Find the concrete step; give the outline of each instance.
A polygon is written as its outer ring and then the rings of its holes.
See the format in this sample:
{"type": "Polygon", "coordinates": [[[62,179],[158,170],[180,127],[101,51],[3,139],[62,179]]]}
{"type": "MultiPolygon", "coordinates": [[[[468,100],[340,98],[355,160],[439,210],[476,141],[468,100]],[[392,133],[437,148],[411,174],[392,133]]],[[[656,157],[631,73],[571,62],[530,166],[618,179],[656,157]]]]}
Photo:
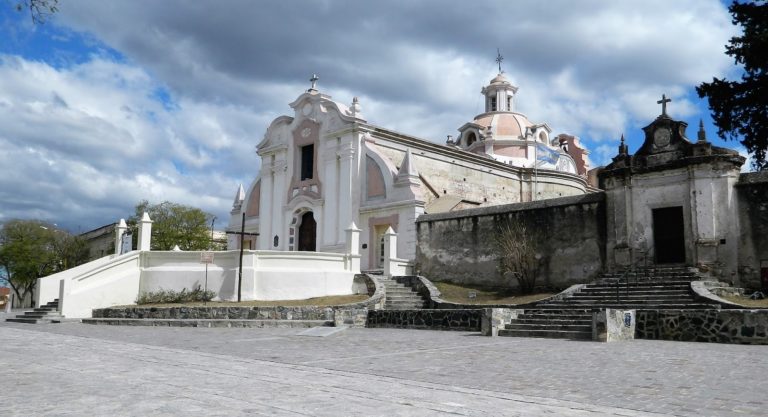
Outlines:
{"type": "Polygon", "coordinates": [[[549,318],[539,317],[541,318],[521,318],[519,317],[515,319],[509,324],[523,324],[544,326],[551,325],[563,326],[567,325],[584,326],[592,326],[592,317],[583,320],[577,319],[549,318]]]}
{"type": "Polygon", "coordinates": [[[517,337],[546,338],[555,338],[577,340],[591,340],[592,338],[591,328],[589,332],[581,331],[553,330],[515,330],[499,329],[498,336],[517,337]]]}
{"type": "Polygon", "coordinates": [[[412,294],[416,294],[418,293],[409,288],[391,287],[387,288],[384,289],[388,293],[395,293],[412,294]]]}
{"type": "Polygon", "coordinates": [[[86,324],[101,325],[149,326],[170,327],[207,327],[211,328],[215,327],[252,328],[306,328],[322,326],[334,326],[333,321],[317,320],[268,320],[224,319],[136,319],[114,318],[86,318],[81,321],[86,324]]]}
{"type": "Polygon", "coordinates": [[[9,322],[23,323],[30,324],[35,324],[56,323],[60,323],[65,320],[62,316],[54,317],[45,317],[41,318],[29,317],[24,317],[20,316],[15,318],[8,318],[4,321],[9,322]]]}
{"type": "Polygon", "coordinates": [[[547,325],[519,323],[513,320],[513,322],[505,326],[505,330],[535,330],[562,331],[585,332],[589,332],[591,335],[592,327],[592,323],[579,325],[573,324],[545,324],[547,325]]]}
{"type": "Polygon", "coordinates": [[[395,301],[407,301],[420,302],[424,303],[422,298],[418,296],[408,295],[402,295],[400,296],[387,294],[386,299],[388,302],[395,301]]]}
{"type": "Polygon", "coordinates": [[[421,301],[400,301],[398,302],[386,302],[384,305],[385,309],[388,308],[396,306],[406,306],[411,307],[417,309],[421,309],[425,307],[425,303],[421,301]]]}
{"type": "Polygon", "coordinates": [[[645,304],[682,304],[690,302],[696,302],[690,298],[678,298],[680,297],[669,298],[653,297],[655,298],[639,297],[628,296],[610,297],[573,297],[566,300],[570,303],[583,304],[597,304],[605,302],[608,303],[622,303],[645,304]]]}
{"type": "MultiPolygon", "coordinates": [[[[586,304],[580,304],[579,306],[596,310],[608,308],[615,309],[657,310],[662,310],[667,309],[671,310],[690,309],[710,309],[717,308],[717,305],[700,303],[676,304],[645,304],[623,303],[614,303],[586,304]]],[[[548,309],[561,310],[565,308],[569,308],[574,306],[575,304],[561,303],[559,304],[537,305],[536,309],[548,309]]]]}
{"type": "MultiPolygon", "coordinates": [[[[686,294],[691,292],[691,288],[690,285],[671,286],[658,285],[660,286],[636,286],[633,284],[628,286],[624,284],[618,286],[619,290],[624,291],[628,289],[632,292],[645,293],[681,293],[686,294]]],[[[603,286],[600,287],[592,285],[588,285],[580,290],[579,293],[583,293],[587,292],[592,293],[596,293],[607,292],[605,293],[616,292],[617,285],[603,286]]]]}
{"type": "Polygon", "coordinates": [[[50,316],[61,316],[58,314],[52,314],[48,312],[27,312],[22,315],[18,315],[17,318],[42,318],[50,316]]]}
{"type": "MultiPolygon", "coordinates": [[[[652,291],[631,289],[628,291],[625,289],[620,289],[617,293],[621,294],[639,297],[660,297],[664,298],[677,297],[691,297],[693,293],[686,291],[664,291],[660,290],[652,291]]],[[[604,297],[616,296],[617,292],[615,289],[611,291],[582,291],[572,294],[571,297],[579,296],[604,297]]]]}
{"type": "MultiPolygon", "coordinates": [[[[637,282],[631,281],[628,286],[626,282],[620,282],[618,286],[621,288],[635,288],[647,290],[681,290],[690,289],[690,282],[681,282],[677,281],[671,282],[637,282]]],[[[615,282],[605,282],[601,283],[587,284],[584,288],[584,290],[591,289],[595,289],[606,290],[615,289],[617,286],[615,282]]]]}

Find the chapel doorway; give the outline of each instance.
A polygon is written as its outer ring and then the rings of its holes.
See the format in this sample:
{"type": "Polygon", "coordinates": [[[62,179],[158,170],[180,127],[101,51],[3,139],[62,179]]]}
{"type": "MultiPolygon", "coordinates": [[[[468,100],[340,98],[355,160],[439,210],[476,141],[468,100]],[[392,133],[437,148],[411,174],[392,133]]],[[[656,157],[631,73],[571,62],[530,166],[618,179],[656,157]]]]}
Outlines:
{"type": "Polygon", "coordinates": [[[316,231],[317,225],[312,212],[308,211],[301,216],[301,223],[298,232],[298,251],[316,251],[316,231]]]}
{"type": "Polygon", "coordinates": [[[683,208],[679,206],[677,207],[670,207],[653,209],[652,213],[653,221],[653,232],[656,263],[661,264],[685,263],[685,249],[683,208]]]}
{"type": "Polygon", "coordinates": [[[386,232],[391,226],[388,224],[374,226],[374,250],[375,268],[383,268],[384,264],[385,245],[384,236],[386,232]]]}

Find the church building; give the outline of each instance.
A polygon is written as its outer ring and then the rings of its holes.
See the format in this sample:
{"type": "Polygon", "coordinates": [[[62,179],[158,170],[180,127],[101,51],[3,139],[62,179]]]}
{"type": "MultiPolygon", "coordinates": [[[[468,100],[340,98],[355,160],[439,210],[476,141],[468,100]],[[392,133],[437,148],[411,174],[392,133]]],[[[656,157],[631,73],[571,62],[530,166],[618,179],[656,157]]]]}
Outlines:
{"type": "MultiPolygon", "coordinates": [[[[244,248],[261,250],[339,252],[344,250],[345,231],[354,223],[361,231],[361,266],[363,270],[380,269],[383,258],[383,235],[391,227],[398,235],[397,257],[411,261],[415,257],[417,217],[424,214],[582,194],[597,190],[588,182],[589,156],[576,137],[565,134],[555,135],[546,123],[534,123],[514,108],[517,89],[501,71],[480,91],[485,100],[485,111],[459,127],[457,137],[440,144],[369,123],[362,113],[362,107],[357,97],[347,106],[318,91],[316,75],[311,80],[311,87],[290,104],[292,115],[281,116],[272,121],[256,150],[261,160],[260,169],[250,186],[237,190],[228,229],[254,234],[244,240],[244,248]]],[[[239,239],[231,235],[229,249],[239,248],[239,239]]]]}

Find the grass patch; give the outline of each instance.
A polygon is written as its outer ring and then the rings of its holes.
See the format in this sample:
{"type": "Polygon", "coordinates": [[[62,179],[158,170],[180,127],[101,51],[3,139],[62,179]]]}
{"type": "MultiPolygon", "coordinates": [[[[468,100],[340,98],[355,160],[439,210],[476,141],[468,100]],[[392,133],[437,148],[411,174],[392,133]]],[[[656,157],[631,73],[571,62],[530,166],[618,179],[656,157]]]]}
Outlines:
{"type": "Polygon", "coordinates": [[[471,287],[445,282],[432,282],[441,291],[441,298],[447,301],[455,303],[484,305],[491,304],[506,304],[513,305],[526,304],[548,298],[555,294],[549,292],[521,295],[514,292],[508,289],[500,288],[478,287],[471,287]],[[469,298],[469,291],[476,292],[476,298],[469,298]]]}
{"type": "Polygon", "coordinates": [[[742,305],[746,307],[757,308],[768,308],[768,298],[760,300],[752,300],[747,297],[739,296],[722,296],[721,298],[736,304],[742,305]]]}
{"type": "Polygon", "coordinates": [[[340,296],[333,296],[319,297],[302,300],[292,300],[260,301],[258,300],[238,302],[226,301],[210,301],[206,303],[200,302],[168,303],[158,303],[124,306],[121,307],[201,307],[249,307],[298,306],[331,306],[354,303],[364,301],[370,297],[367,295],[344,295],[340,296]]]}

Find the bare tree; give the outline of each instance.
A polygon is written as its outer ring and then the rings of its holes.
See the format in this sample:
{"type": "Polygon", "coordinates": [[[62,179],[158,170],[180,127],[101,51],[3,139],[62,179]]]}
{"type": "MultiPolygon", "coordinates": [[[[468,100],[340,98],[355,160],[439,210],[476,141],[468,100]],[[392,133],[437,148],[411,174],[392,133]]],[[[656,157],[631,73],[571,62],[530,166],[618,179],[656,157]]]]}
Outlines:
{"type": "Polygon", "coordinates": [[[511,274],[517,281],[521,292],[526,294],[534,292],[537,277],[538,259],[535,242],[532,235],[527,227],[521,223],[512,220],[508,220],[501,223],[496,239],[500,253],[499,260],[499,270],[502,275],[511,274]]]}
{"type": "Polygon", "coordinates": [[[26,9],[29,10],[33,24],[44,24],[47,18],[58,11],[58,0],[19,0],[15,7],[20,12],[26,9]]]}

